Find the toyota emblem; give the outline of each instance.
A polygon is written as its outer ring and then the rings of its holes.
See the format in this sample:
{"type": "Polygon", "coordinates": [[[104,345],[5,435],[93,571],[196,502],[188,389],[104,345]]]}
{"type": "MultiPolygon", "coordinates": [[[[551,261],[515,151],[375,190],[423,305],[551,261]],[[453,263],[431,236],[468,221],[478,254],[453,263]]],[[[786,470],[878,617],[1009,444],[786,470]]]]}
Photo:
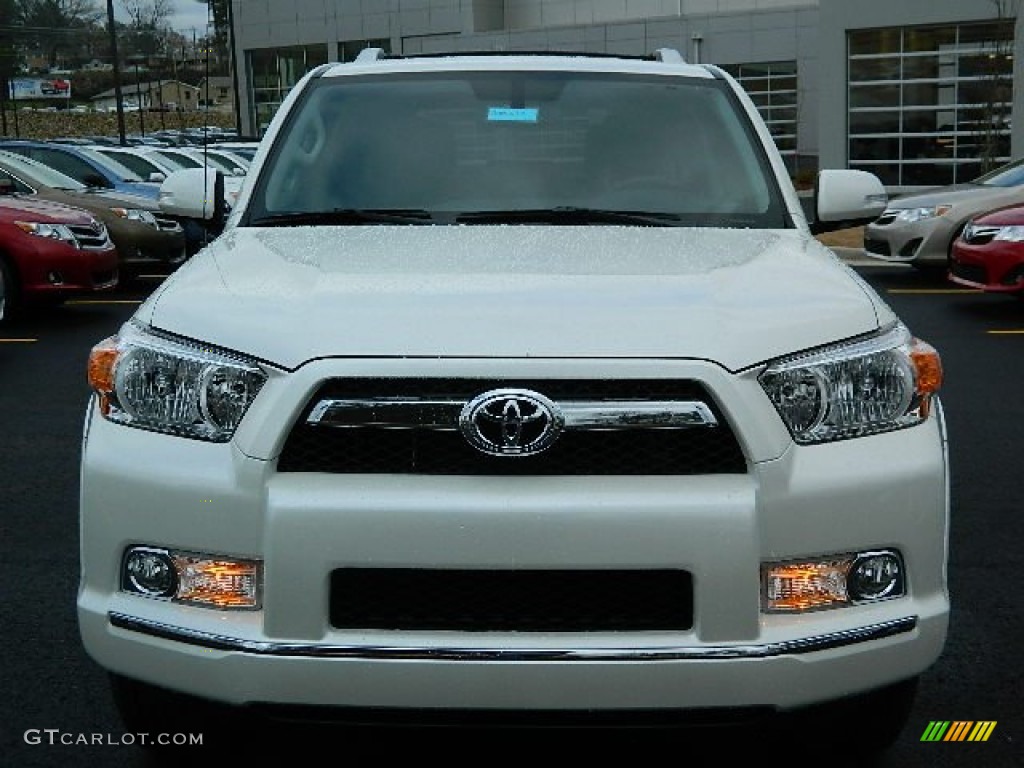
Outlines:
{"type": "Polygon", "coordinates": [[[459,427],[467,442],[479,451],[492,456],[530,456],[544,451],[554,443],[564,427],[564,417],[556,404],[539,393],[522,389],[498,389],[485,392],[466,403],[459,416],[459,427]]]}

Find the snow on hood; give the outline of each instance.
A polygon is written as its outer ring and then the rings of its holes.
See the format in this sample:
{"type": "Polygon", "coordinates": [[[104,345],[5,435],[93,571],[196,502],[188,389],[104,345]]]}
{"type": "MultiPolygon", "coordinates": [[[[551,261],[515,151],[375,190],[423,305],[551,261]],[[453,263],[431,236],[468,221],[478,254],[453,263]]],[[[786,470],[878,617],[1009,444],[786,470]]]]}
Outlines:
{"type": "Polygon", "coordinates": [[[140,309],[138,318],[164,330],[251,355],[291,370],[314,358],[337,356],[694,358],[712,360],[734,371],[778,356],[869,332],[892,319],[892,313],[854,273],[814,239],[800,232],[662,227],[465,225],[260,228],[232,228],[173,275],[140,309]]]}

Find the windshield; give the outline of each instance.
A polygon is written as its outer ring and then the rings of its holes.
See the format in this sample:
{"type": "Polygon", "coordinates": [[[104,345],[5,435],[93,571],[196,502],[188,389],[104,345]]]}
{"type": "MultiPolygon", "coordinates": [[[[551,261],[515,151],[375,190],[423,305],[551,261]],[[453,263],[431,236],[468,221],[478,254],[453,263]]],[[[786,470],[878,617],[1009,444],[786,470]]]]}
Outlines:
{"type": "Polygon", "coordinates": [[[50,167],[39,162],[15,153],[0,151],[0,161],[11,170],[25,178],[28,182],[66,190],[81,191],[87,189],[86,185],[50,167]]]}
{"type": "Polygon", "coordinates": [[[142,156],[133,154],[129,152],[113,151],[98,149],[96,151],[128,168],[136,174],[140,178],[148,180],[153,173],[158,173],[165,174],[166,170],[160,167],[142,156]]]}
{"type": "Polygon", "coordinates": [[[103,154],[97,150],[86,148],[80,148],[81,152],[107,168],[124,182],[139,182],[144,180],[138,174],[115,159],[103,154]]]}
{"type": "Polygon", "coordinates": [[[179,170],[183,169],[198,168],[202,167],[201,163],[189,157],[176,152],[164,151],[160,151],[158,154],[169,162],[175,165],[179,170]]]}
{"type": "Polygon", "coordinates": [[[976,178],[972,183],[1001,187],[1012,187],[1024,184],[1024,159],[1000,167],[988,173],[976,178]]]}
{"type": "MultiPolygon", "coordinates": [[[[605,224],[609,213],[649,214],[661,225],[764,227],[789,227],[767,158],[747,118],[724,83],[710,79],[584,72],[470,71],[444,74],[324,77],[313,84],[284,127],[257,181],[247,215],[249,224],[320,212],[369,211],[425,212],[433,221],[491,223],[510,212],[509,223],[532,223],[531,214],[570,212],[564,223],[588,223],[580,212],[599,211],[605,224]]],[[[392,223],[408,223],[416,219],[404,214],[392,223]]]]}

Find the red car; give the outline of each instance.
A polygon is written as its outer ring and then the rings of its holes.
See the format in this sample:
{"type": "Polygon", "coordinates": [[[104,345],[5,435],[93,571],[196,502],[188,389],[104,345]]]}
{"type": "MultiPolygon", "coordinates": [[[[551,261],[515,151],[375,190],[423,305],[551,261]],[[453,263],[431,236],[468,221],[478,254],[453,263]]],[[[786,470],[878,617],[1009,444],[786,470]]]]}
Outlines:
{"type": "Polygon", "coordinates": [[[72,296],[113,288],[118,282],[118,256],[104,225],[86,211],[54,202],[7,197],[4,193],[10,186],[9,179],[7,185],[0,185],[0,321],[21,305],[57,303],[72,296]]]}
{"type": "Polygon", "coordinates": [[[975,218],[968,223],[960,237],[955,240],[952,248],[949,277],[952,282],[989,292],[1014,293],[1024,299],[1024,206],[1013,206],[995,210],[975,218]]]}

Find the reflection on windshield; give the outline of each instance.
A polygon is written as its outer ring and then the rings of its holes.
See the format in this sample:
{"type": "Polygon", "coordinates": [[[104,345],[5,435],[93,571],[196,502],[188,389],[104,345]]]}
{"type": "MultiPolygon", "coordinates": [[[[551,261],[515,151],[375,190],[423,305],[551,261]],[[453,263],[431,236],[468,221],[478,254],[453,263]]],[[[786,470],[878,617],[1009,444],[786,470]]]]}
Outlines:
{"type": "Polygon", "coordinates": [[[747,120],[722,84],[712,79],[649,77],[622,74],[513,71],[394,76],[383,79],[344,76],[325,78],[316,83],[294,122],[286,125],[256,185],[248,213],[253,221],[284,215],[338,211],[427,210],[435,219],[474,223],[500,222],[529,223],[548,210],[564,220],[594,211],[607,223],[617,213],[631,213],[698,226],[788,227],[788,222],[764,156],[747,120]]]}

